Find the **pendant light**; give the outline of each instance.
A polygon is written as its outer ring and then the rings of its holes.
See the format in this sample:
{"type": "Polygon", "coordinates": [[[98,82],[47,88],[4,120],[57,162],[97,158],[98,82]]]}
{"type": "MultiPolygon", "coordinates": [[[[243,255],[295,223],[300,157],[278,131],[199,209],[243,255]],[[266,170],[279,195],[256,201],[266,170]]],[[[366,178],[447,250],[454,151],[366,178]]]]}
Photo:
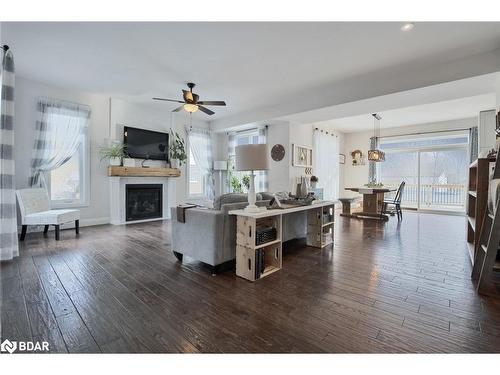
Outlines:
{"type": "Polygon", "coordinates": [[[381,116],[374,112],[372,115],[374,119],[374,131],[373,136],[371,139],[371,144],[374,148],[370,149],[368,152],[368,161],[381,162],[385,161],[385,153],[377,148],[378,144],[378,140],[380,136],[380,124],[381,116]]]}

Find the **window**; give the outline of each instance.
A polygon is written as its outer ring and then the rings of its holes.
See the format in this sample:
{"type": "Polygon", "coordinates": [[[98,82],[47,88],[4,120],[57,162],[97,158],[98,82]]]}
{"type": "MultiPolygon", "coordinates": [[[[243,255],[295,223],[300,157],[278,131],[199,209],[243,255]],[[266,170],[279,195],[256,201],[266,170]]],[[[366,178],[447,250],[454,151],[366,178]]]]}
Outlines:
{"type": "MultiPolygon", "coordinates": [[[[235,147],[241,145],[267,143],[266,142],[267,133],[265,128],[260,129],[253,129],[236,133],[230,135],[229,142],[228,168],[229,170],[229,192],[242,192],[246,193],[248,190],[250,181],[248,177],[251,172],[241,171],[235,171],[235,147]]],[[[267,171],[255,171],[255,188],[257,193],[269,190],[268,189],[267,176],[267,171]]]]}
{"type": "Polygon", "coordinates": [[[69,160],[59,167],[49,172],[46,177],[51,201],[53,207],[59,208],[75,206],[84,206],[89,204],[88,198],[89,184],[89,178],[88,143],[85,135],[81,135],[80,145],[77,151],[69,160]]]}
{"type": "Polygon", "coordinates": [[[47,98],[40,98],[37,106],[39,117],[36,126],[34,149],[31,167],[31,185],[37,187],[46,187],[51,201],[51,207],[59,208],[89,205],[89,196],[90,186],[88,126],[91,112],[89,106],[47,98]]]}
{"type": "Polygon", "coordinates": [[[403,138],[381,138],[380,148],[386,152],[386,161],[377,165],[380,179],[385,185],[397,187],[403,179],[406,183],[402,199],[402,206],[422,210],[430,210],[450,212],[465,212],[465,199],[467,191],[466,181],[468,168],[468,135],[462,132],[451,132],[438,135],[410,136],[403,138]]]}
{"type": "Polygon", "coordinates": [[[193,155],[190,146],[189,149],[189,157],[188,164],[189,162],[188,177],[189,183],[188,190],[190,196],[202,196],[204,191],[204,181],[201,169],[199,167],[196,163],[195,159],[193,155]]]}

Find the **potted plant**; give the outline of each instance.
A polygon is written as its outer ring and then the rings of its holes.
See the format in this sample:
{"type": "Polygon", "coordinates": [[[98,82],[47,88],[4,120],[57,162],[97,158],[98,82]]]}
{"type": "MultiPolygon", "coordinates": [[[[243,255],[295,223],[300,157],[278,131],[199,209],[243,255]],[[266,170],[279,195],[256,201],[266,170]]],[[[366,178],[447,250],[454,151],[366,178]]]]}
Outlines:
{"type": "Polygon", "coordinates": [[[312,189],[316,189],[316,187],[318,180],[319,180],[317,176],[312,175],[310,178],[311,187],[312,189]]]}
{"type": "Polygon", "coordinates": [[[169,147],[169,151],[171,166],[173,168],[179,168],[187,159],[186,148],[184,138],[180,137],[178,133],[171,130],[170,132],[171,136],[169,147]]]}
{"type": "Polygon", "coordinates": [[[126,151],[126,147],[123,143],[118,141],[115,141],[110,144],[100,148],[101,161],[105,160],[105,159],[109,160],[109,164],[112,166],[121,166],[122,158],[127,156],[126,151]]]}

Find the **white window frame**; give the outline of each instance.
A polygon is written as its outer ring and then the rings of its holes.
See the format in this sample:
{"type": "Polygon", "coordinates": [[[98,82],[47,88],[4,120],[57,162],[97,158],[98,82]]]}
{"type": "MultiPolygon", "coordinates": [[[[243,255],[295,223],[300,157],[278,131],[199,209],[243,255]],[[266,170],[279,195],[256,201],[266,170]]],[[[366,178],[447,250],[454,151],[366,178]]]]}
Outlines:
{"type": "MultiPolygon", "coordinates": [[[[250,137],[254,137],[255,135],[259,136],[259,128],[253,128],[245,130],[244,130],[237,132],[234,134],[235,138],[235,147],[239,146],[238,145],[238,138],[247,137],[252,136],[250,137]]],[[[228,159],[233,158],[235,158],[235,154],[231,154],[233,155],[228,155],[228,159]]],[[[228,180],[228,191],[232,192],[230,184],[228,180]]],[[[235,171],[236,173],[245,174],[244,172],[240,171],[235,171]]],[[[253,141],[252,143],[248,143],[250,144],[254,144],[253,141]]],[[[256,185],[257,187],[257,182],[256,185]]]]}
{"type": "Polygon", "coordinates": [[[190,147],[189,136],[186,137],[187,153],[186,178],[187,176],[186,182],[188,194],[187,193],[188,198],[193,199],[204,199],[205,197],[204,193],[203,193],[205,181],[203,179],[202,182],[202,193],[198,194],[192,194],[190,190],[190,169],[191,155],[192,153],[190,147]]]}
{"type": "Polygon", "coordinates": [[[80,199],[52,200],[51,195],[51,176],[50,171],[44,174],[49,196],[51,207],[57,209],[69,208],[88,207],[90,204],[90,148],[89,135],[84,133],[81,137],[81,143],[77,152],[80,154],[80,160],[81,162],[79,170],[80,174],[80,199]]]}

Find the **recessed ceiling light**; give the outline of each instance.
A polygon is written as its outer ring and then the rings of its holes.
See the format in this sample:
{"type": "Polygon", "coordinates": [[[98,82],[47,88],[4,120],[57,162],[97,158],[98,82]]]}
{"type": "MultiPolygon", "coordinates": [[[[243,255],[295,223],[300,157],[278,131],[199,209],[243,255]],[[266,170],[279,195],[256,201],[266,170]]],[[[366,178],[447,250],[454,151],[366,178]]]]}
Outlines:
{"type": "Polygon", "coordinates": [[[415,25],[413,24],[415,23],[407,23],[405,24],[401,27],[402,32],[403,31],[409,31],[413,29],[415,25]]]}

